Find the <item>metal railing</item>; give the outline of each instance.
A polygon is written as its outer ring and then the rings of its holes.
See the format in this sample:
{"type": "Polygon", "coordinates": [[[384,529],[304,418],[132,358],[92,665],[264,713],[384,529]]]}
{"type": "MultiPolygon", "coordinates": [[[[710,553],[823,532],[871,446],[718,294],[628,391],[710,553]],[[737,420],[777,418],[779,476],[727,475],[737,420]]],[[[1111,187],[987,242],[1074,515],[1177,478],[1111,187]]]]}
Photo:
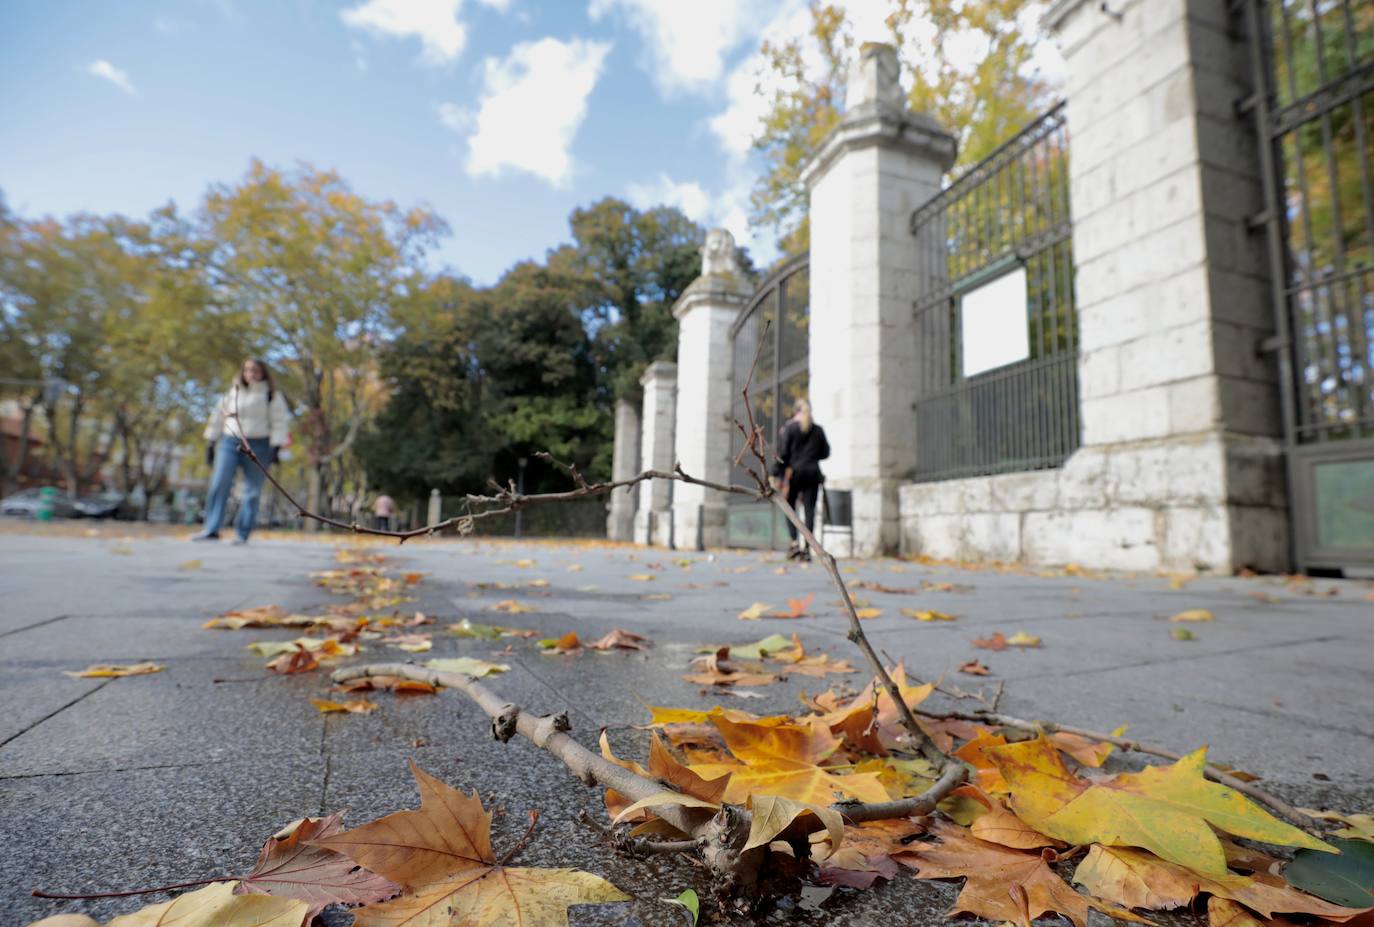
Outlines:
{"type": "Polygon", "coordinates": [[[1062,102],[1044,114],[912,214],[911,229],[921,256],[921,290],[914,309],[919,367],[915,410],[917,431],[914,479],[928,481],[1059,466],[1080,444],[1077,368],[1078,344],[1068,182],[1068,139],[1062,102]],[[1025,273],[1025,356],[990,370],[966,376],[962,298],[985,284],[1019,270],[1025,273]]]}

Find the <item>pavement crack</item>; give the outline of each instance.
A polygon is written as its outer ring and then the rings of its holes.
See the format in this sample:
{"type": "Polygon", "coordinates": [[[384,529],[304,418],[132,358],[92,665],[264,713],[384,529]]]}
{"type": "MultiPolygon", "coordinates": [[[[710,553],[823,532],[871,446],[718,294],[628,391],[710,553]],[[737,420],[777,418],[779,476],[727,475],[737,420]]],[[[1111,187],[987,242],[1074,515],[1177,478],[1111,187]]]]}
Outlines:
{"type": "MultiPolygon", "coordinates": [[[[1291,647],[1301,644],[1326,643],[1341,640],[1344,635],[1329,635],[1327,636],[1270,642],[1188,655],[1171,655],[1126,663],[1075,670],[1063,670],[1056,673],[1058,678],[1081,676],[1134,668],[1164,664],[1173,664],[1265,650],[1291,647]]],[[[1007,683],[1040,678],[1040,674],[1003,677],[1007,683]]]]}
{"type": "Polygon", "coordinates": [[[27,625],[2,632],[0,632],[0,638],[6,637],[42,627],[75,616],[68,614],[63,614],[27,625]]]}
{"type": "Polygon", "coordinates": [[[173,763],[86,770],[74,770],[0,775],[1,781],[111,774],[142,771],[168,770],[196,768],[219,765],[213,762],[191,762],[187,763],[173,763]]]}
{"type": "Polygon", "coordinates": [[[0,742],[0,750],[10,743],[43,723],[102,689],[114,680],[108,679],[101,682],[92,688],[31,723],[9,737],[0,742]]]}
{"type": "Polygon", "coordinates": [[[527,672],[541,685],[552,693],[561,702],[588,723],[592,730],[599,730],[601,726],[597,720],[587,711],[567,697],[564,692],[543,678],[540,674],[536,672],[517,656],[511,657],[512,661],[518,665],[527,672]]]}

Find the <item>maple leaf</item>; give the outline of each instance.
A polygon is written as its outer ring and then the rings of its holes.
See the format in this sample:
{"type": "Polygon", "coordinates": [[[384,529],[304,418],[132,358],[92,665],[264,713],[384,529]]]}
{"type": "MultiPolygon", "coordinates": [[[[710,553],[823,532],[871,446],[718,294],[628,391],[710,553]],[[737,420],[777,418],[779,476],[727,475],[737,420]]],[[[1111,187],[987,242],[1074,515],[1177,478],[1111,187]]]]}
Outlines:
{"type": "Polygon", "coordinates": [[[1200,892],[1234,901],[1252,909],[1267,918],[1277,912],[1309,914],[1336,921],[1347,920],[1368,909],[1342,907],[1292,888],[1279,876],[1261,871],[1245,877],[1228,871],[1215,875],[1203,874],[1166,861],[1147,851],[1125,847],[1094,846],[1075,871],[1074,881],[1083,885],[1095,896],[1128,907],[1169,909],[1187,904],[1200,892]]]}
{"type": "Polygon", "coordinates": [[[583,646],[575,631],[571,631],[557,638],[548,638],[540,640],[539,644],[545,654],[557,655],[571,653],[581,650],[583,646]]]}
{"type": "Polygon", "coordinates": [[[302,900],[310,905],[304,920],[306,924],[329,904],[369,904],[391,897],[400,891],[399,885],[356,864],[347,856],[311,842],[332,836],[342,831],[342,811],[321,818],[305,818],[268,839],[264,844],[252,872],[243,878],[234,890],[235,895],[257,893],[302,900]]]}
{"type": "Polygon", "coordinates": [[[1075,892],[1048,864],[1057,858],[1053,850],[1029,853],[978,839],[956,825],[939,822],[932,828],[942,843],[897,856],[900,862],[917,870],[917,879],[967,878],[950,914],[966,912],[991,921],[1012,923],[1025,927],[1030,927],[1031,920],[1047,912],[1061,913],[1079,927],[1085,927],[1090,904],[1089,899],[1075,892]]]}
{"type": "Polygon", "coordinates": [[[362,698],[350,700],[345,702],[338,702],[316,698],[311,698],[310,703],[322,713],[359,713],[364,714],[372,712],[377,708],[377,704],[362,698]]]}
{"type": "Polygon", "coordinates": [[[1068,843],[1145,847],[1165,859],[1204,874],[1221,876],[1227,873],[1224,851],[1211,825],[1240,837],[1271,843],[1334,852],[1327,844],[1274,817],[1233,789],[1205,780],[1206,747],[1198,750],[1169,766],[1146,768],[1138,773],[1126,773],[1108,780],[1085,781],[1070,773],[1051,741],[1042,736],[1029,741],[987,749],[987,754],[1000,770],[1010,789],[1012,811],[1037,830],[1068,843]]]}
{"type": "Polygon", "coordinates": [[[956,616],[934,610],[919,610],[907,607],[904,607],[900,610],[903,615],[917,620],[923,622],[931,622],[940,621],[947,622],[956,620],[956,616]]]}
{"type": "Polygon", "coordinates": [[[991,671],[978,660],[975,659],[962,664],[958,667],[958,671],[969,675],[984,676],[990,675],[991,671]]]}
{"type": "Polygon", "coordinates": [[[774,606],[770,604],[761,602],[756,602],[739,613],[737,617],[741,620],[759,620],[772,610],[774,606]]]}
{"type": "Polygon", "coordinates": [[[767,617],[790,619],[805,617],[814,599],[814,593],[807,593],[805,597],[797,599],[787,598],[788,607],[786,611],[777,611],[772,613],[767,617]]]}
{"type": "MultiPolygon", "coordinates": [[[[1112,744],[1065,732],[1055,732],[1049,736],[1057,748],[1073,758],[1082,765],[1099,769],[1114,749],[1112,744]]],[[[1121,737],[1128,729],[1128,725],[1121,725],[1110,733],[1115,737],[1121,737]]]]}
{"type": "Polygon", "coordinates": [[[235,894],[236,882],[216,882],[198,890],[184,894],[170,901],[146,907],[133,914],[116,917],[108,922],[107,927],[212,927],[300,927],[310,906],[309,902],[298,899],[259,894],[245,895],[235,894]]]}
{"type": "Polygon", "coordinates": [[[1033,636],[1023,631],[1018,631],[1005,640],[1009,646],[1033,648],[1041,646],[1041,638],[1033,636]]]}
{"type": "Polygon", "coordinates": [[[544,924],[568,927],[567,909],[570,905],[628,900],[627,896],[600,877],[576,870],[508,867],[495,859],[490,842],[490,816],[475,795],[467,796],[420,770],[412,761],[410,767],[420,791],[421,809],[399,812],[316,843],[347,855],[357,863],[404,886],[409,891],[390,901],[357,910],[354,927],[431,927],[469,925],[544,924]]]}
{"type": "Polygon", "coordinates": [[[861,620],[866,620],[880,617],[883,613],[882,609],[874,607],[864,607],[860,608],[856,608],[855,613],[856,617],[861,620]]]}
{"type": "Polygon", "coordinates": [[[741,803],[752,795],[776,795],[814,804],[829,805],[837,793],[864,801],[886,801],[888,796],[880,781],[871,774],[838,775],[818,764],[833,754],[840,743],[823,723],[815,721],[806,726],[794,723],[765,723],[749,720],[737,721],[714,711],[709,717],[737,763],[692,763],[689,768],[702,777],[712,779],[732,774],[724,795],[725,802],[741,803]]]}
{"type": "Polygon", "coordinates": [[[505,599],[488,606],[486,610],[514,614],[538,612],[538,610],[535,606],[512,599],[505,599]]]}
{"type": "Polygon", "coordinates": [[[622,629],[615,629],[605,635],[594,643],[588,645],[590,648],[603,651],[618,649],[643,650],[652,645],[648,638],[622,629]]]}
{"type": "Polygon", "coordinates": [[[80,678],[116,678],[150,674],[163,671],[165,666],[149,662],[143,662],[135,664],[97,664],[80,671],[64,671],[65,675],[80,678]]]}
{"type": "Polygon", "coordinates": [[[1006,650],[1009,645],[1008,640],[1003,633],[999,631],[987,638],[976,638],[971,641],[974,647],[981,649],[996,651],[1006,650]]]}
{"type": "Polygon", "coordinates": [[[980,802],[986,810],[975,818],[969,826],[973,835],[983,840],[1012,848],[1029,850],[1049,846],[1062,848],[1063,844],[1038,832],[1015,815],[999,800],[990,796],[974,785],[960,787],[960,792],[980,802]]]}
{"type": "Polygon", "coordinates": [[[765,671],[760,664],[745,661],[737,663],[729,662],[730,648],[723,647],[714,653],[693,659],[691,667],[696,672],[683,675],[683,679],[698,685],[721,686],[735,685],[744,686],[755,686],[771,684],[777,680],[777,675],[765,671]]]}
{"type": "Polygon", "coordinates": [[[1364,814],[1352,814],[1348,815],[1330,810],[1319,810],[1304,808],[1297,809],[1312,817],[1336,823],[1347,825],[1340,829],[1332,831],[1332,836],[1363,839],[1374,842],[1374,815],[1364,814]]]}
{"type": "Polygon", "coordinates": [[[370,676],[346,681],[336,686],[334,691],[348,693],[362,691],[390,690],[399,695],[436,694],[440,687],[424,681],[395,676],[370,676]]]}
{"type": "Polygon", "coordinates": [[[755,795],[750,797],[751,825],[748,839],[742,850],[765,846],[775,839],[812,834],[822,830],[828,835],[831,847],[841,846],[844,834],[844,823],[839,813],[828,807],[801,802],[775,795],[755,795]]]}

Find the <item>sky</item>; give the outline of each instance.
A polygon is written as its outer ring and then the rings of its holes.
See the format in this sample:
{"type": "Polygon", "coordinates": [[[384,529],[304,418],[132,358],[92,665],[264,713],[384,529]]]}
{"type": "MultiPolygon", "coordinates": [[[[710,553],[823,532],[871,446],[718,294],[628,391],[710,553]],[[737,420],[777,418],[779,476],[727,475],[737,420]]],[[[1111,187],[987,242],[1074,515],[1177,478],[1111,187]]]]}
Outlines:
{"type": "MultiPolygon", "coordinates": [[[[805,30],[805,0],[129,0],[13,0],[0,4],[0,188],[11,209],[27,217],[87,212],[142,215],[170,200],[191,210],[209,185],[238,182],[254,157],[283,168],[302,162],[336,170],[367,197],[433,208],[451,228],[433,262],[485,285],[519,260],[537,258],[567,238],[571,210],[612,194],[643,208],[666,202],[707,226],[726,226],[762,265],[774,256],[772,231],[747,226],[748,193],[758,169],[748,143],[767,100],[758,91],[759,43],[805,30]]],[[[880,38],[885,0],[846,0],[859,39],[880,38]]]]}

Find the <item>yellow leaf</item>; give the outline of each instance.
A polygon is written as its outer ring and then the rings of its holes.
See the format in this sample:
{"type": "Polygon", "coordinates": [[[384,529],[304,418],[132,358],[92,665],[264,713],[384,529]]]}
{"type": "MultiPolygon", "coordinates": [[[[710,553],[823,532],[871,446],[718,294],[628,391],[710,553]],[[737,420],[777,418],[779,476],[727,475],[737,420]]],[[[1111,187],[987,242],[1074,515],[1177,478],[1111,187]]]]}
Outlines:
{"type": "Polygon", "coordinates": [[[164,670],[165,666],[149,662],[134,664],[99,664],[93,665],[82,671],[64,671],[64,675],[83,678],[115,678],[156,673],[164,670]]]}
{"type": "Polygon", "coordinates": [[[233,895],[236,882],[218,882],[163,903],[147,907],[133,914],[114,917],[106,927],[226,927],[300,927],[310,906],[306,901],[263,894],[233,895]]]}
{"type": "Polygon", "coordinates": [[[934,610],[919,610],[906,607],[902,607],[901,612],[903,615],[923,622],[946,621],[956,621],[956,616],[934,610]]]}
{"type": "Polygon", "coordinates": [[[742,620],[758,620],[773,609],[773,605],[767,603],[755,602],[754,604],[739,613],[738,618],[742,620]]]}
{"type": "Polygon", "coordinates": [[[573,869],[555,869],[490,867],[478,873],[460,875],[447,881],[429,885],[390,901],[357,909],[354,927],[487,927],[524,924],[541,927],[568,927],[567,908],[572,905],[626,901],[630,898],[601,877],[573,869]]]}
{"type": "Polygon", "coordinates": [[[1038,637],[1030,635],[1024,632],[1018,631],[1006,640],[1007,645],[1031,648],[1039,647],[1042,640],[1038,637]]]}
{"type": "Polygon", "coordinates": [[[640,573],[635,574],[631,574],[628,578],[633,581],[644,582],[648,582],[655,581],[657,577],[652,574],[640,573]]]}
{"type": "Polygon", "coordinates": [[[532,613],[538,610],[535,606],[512,599],[505,599],[497,602],[487,607],[487,610],[514,614],[523,613],[532,613]]]}
{"type": "Polygon", "coordinates": [[[824,830],[829,835],[831,847],[840,848],[844,834],[844,823],[839,813],[828,807],[800,802],[784,797],[772,795],[756,795],[751,798],[750,807],[752,814],[749,838],[743,850],[766,845],[782,834],[795,822],[802,822],[796,836],[824,830]]]}
{"type": "Polygon", "coordinates": [[[425,663],[425,667],[432,670],[460,674],[479,678],[509,671],[509,665],[499,664],[468,657],[461,658],[431,659],[425,663]]]}
{"type": "Polygon", "coordinates": [[[536,565],[536,561],[532,559],[520,559],[513,562],[515,567],[525,569],[532,568],[536,565]]]}
{"type": "Polygon", "coordinates": [[[182,562],[177,565],[177,570],[190,571],[197,570],[203,568],[203,561],[200,559],[193,559],[182,562]]]}
{"type": "Polygon", "coordinates": [[[365,714],[374,711],[378,706],[374,703],[362,698],[354,699],[343,702],[338,702],[316,698],[310,698],[311,704],[317,708],[321,713],[358,713],[365,714]]]}
{"type": "Polygon", "coordinates": [[[875,607],[867,607],[865,608],[857,608],[855,612],[856,616],[861,620],[877,618],[883,614],[882,609],[875,607]]]}
{"type": "Polygon", "coordinates": [[[1172,616],[1169,620],[1172,622],[1208,622],[1214,620],[1214,616],[1211,611],[1204,609],[1190,609],[1178,613],[1172,616]]]}
{"type": "Polygon", "coordinates": [[[1146,851],[1132,848],[1094,846],[1075,872],[1074,880],[1098,897],[1129,907],[1170,908],[1187,904],[1200,892],[1241,903],[1268,918],[1278,912],[1307,914],[1340,921],[1353,917],[1359,910],[1339,906],[1292,888],[1280,876],[1264,871],[1245,877],[1228,871],[1215,875],[1203,874],[1166,861],[1146,851]]]}
{"type": "Polygon", "coordinates": [[[1232,834],[1263,842],[1335,852],[1329,845],[1275,818],[1238,792],[1204,779],[1206,748],[1201,748],[1168,767],[1151,767],[1103,781],[1087,782],[1068,771],[1051,741],[1042,736],[1022,743],[989,748],[986,752],[1009,786],[1012,811],[1038,831],[1069,843],[1145,847],[1165,859],[1204,874],[1223,876],[1227,871],[1224,852],[1212,826],[1232,834]]]}

